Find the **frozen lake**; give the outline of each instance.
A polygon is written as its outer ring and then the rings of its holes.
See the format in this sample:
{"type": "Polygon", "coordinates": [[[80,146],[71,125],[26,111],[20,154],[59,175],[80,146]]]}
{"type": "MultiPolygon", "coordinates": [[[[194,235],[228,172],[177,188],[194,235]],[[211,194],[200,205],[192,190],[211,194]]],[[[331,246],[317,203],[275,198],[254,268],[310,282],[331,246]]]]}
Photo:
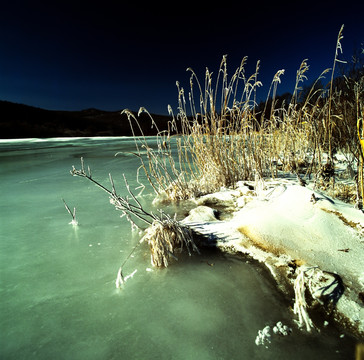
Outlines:
{"type": "MultiPolygon", "coordinates": [[[[240,258],[222,254],[214,250],[201,249],[201,255],[181,256],[180,261],[165,269],[151,268],[149,250],[145,244],[140,245],[123,269],[124,276],[137,271],[120,290],[114,287],[117,271],[139,239],[139,235],[131,231],[130,226],[109,203],[107,195],[85,179],[73,177],[68,173],[73,165],[79,168],[79,158],[83,156],[92,169],[94,178],[104,184],[108,185],[108,172],[112,173],[119,193],[124,195],[122,174],[125,174],[132,188],[136,186],[135,175],[139,162],[130,152],[135,150],[133,140],[126,138],[88,138],[82,139],[64,139],[0,141],[0,359],[265,359],[349,359],[354,357],[355,340],[329,326],[316,333],[308,334],[297,329],[293,321],[291,306],[276,289],[274,281],[264,267],[247,258],[240,258]],[[279,321],[293,329],[291,336],[274,337],[267,348],[255,344],[257,333],[267,325],[274,326],[279,321]],[[63,197],[70,207],[76,207],[79,227],[68,225],[71,219],[62,202],[63,197]]],[[[145,192],[141,201],[148,206],[153,197],[145,192]]]]}

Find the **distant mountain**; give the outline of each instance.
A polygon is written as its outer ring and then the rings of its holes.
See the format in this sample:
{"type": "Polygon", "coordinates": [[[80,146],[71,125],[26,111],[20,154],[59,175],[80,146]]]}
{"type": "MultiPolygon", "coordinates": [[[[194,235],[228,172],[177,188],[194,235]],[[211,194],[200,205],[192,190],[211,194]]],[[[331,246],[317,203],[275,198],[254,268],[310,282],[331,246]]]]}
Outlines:
{"type": "MultiPolygon", "coordinates": [[[[121,115],[121,111],[112,112],[99,110],[93,108],[80,111],[59,111],[47,110],[35,107],[0,100],[0,138],[30,138],[34,137],[38,138],[55,137],[92,136],[131,136],[132,132],[126,115],[121,115]]],[[[152,128],[150,119],[148,115],[143,113],[138,119],[144,135],[156,135],[155,127],[152,128]]],[[[167,128],[167,124],[170,117],[163,115],[156,115],[152,114],[153,118],[158,126],[159,130],[163,130],[167,128]]],[[[136,135],[141,135],[138,127],[134,123],[136,135]]]]}

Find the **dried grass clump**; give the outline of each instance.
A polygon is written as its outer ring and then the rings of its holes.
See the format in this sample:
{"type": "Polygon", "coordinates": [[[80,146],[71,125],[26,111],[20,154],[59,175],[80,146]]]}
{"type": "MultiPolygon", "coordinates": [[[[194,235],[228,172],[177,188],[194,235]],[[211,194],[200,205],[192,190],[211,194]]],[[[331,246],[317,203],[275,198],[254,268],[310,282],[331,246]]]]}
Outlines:
{"type": "Polygon", "coordinates": [[[185,148],[189,153],[194,165],[196,180],[200,189],[204,193],[217,191],[222,187],[234,186],[238,180],[250,180],[254,179],[255,172],[262,168],[263,157],[257,146],[263,140],[256,131],[256,121],[253,110],[255,105],[256,89],[262,85],[258,80],[259,62],[257,63],[255,73],[247,78],[245,74],[245,68],[247,57],[243,59],[240,65],[230,78],[228,75],[227,68],[227,59],[224,55],[216,77],[206,68],[204,84],[201,84],[197,76],[192,69],[187,69],[191,73],[190,80],[190,90],[188,94],[189,107],[187,110],[185,90],[178,85],[179,101],[178,113],[176,117],[171,111],[176,128],[180,130],[185,148]]]}
{"type": "Polygon", "coordinates": [[[336,185],[332,195],[336,198],[345,202],[355,204],[357,197],[357,189],[355,184],[348,184],[338,183],[336,185]]]}
{"type": "MultiPolygon", "coordinates": [[[[177,82],[179,106],[177,115],[169,108],[172,119],[169,123],[167,131],[159,132],[157,138],[157,148],[150,147],[147,142],[147,138],[143,136],[135,137],[137,155],[141,161],[140,169],[143,169],[148,180],[152,187],[158,195],[173,201],[183,200],[217,191],[222,187],[234,186],[238,180],[254,180],[256,171],[260,173],[267,167],[268,162],[264,160],[264,153],[262,145],[266,140],[256,130],[256,122],[252,110],[255,104],[255,91],[261,84],[257,79],[259,67],[258,63],[254,74],[248,78],[245,77],[244,68],[246,57],[231,78],[228,78],[226,56],[224,56],[219,69],[215,86],[213,75],[207,68],[203,87],[192,69],[187,70],[191,72],[190,83],[190,91],[188,95],[190,108],[188,112],[186,105],[185,92],[177,82]],[[198,93],[193,92],[196,85],[198,89],[198,93]]],[[[134,134],[134,128],[141,132],[138,120],[129,110],[123,110],[127,115],[134,134]]],[[[138,114],[147,110],[141,108],[138,114]]],[[[151,117],[152,125],[156,125],[151,117]]]]}
{"type": "Polygon", "coordinates": [[[168,267],[171,258],[177,260],[176,252],[182,252],[183,248],[187,250],[190,256],[192,251],[199,253],[199,251],[193,240],[192,230],[188,227],[182,225],[182,224],[168,216],[164,216],[164,219],[160,220],[156,220],[147,228],[144,236],[141,241],[147,241],[150,247],[151,255],[151,262],[153,266],[162,267],[168,267]]]}

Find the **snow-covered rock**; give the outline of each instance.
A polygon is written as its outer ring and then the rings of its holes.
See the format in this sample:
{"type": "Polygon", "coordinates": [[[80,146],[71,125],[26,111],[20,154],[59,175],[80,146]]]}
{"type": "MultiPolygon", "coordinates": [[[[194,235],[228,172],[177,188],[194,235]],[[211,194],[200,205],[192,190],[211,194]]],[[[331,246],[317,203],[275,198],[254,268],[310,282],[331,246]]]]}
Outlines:
{"type": "Polygon", "coordinates": [[[191,210],[190,211],[188,216],[183,220],[182,219],[182,223],[203,222],[215,221],[217,220],[216,215],[216,211],[210,207],[201,205],[191,210]]]}

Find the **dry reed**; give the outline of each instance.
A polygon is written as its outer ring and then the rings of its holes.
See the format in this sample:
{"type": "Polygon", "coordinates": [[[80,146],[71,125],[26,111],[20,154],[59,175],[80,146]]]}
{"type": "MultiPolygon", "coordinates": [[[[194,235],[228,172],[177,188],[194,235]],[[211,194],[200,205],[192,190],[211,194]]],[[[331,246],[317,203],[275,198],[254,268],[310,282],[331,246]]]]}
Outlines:
{"type": "MultiPolygon", "coordinates": [[[[333,154],[338,150],[349,151],[353,154],[359,173],[361,154],[358,150],[358,138],[350,133],[352,127],[348,120],[355,117],[355,125],[363,106],[364,82],[363,77],[354,83],[356,98],[345,99],[345,104],[352,104],[353,110],[347,118],[343,116],[344,100],[335,83],[334,73],[336,63],[344,63],[338,57],[342,49],[343,27],[341,27],[336,44],[335,58],[328,90],[318,87],[330,69],[324,70],[309,91],[303,101],[299,101],[302,90],[302,84],[306,81],[309,68],[307,59],[303,60],[297,72],[293,93],[289,102],[278,104],[277,89],[285,70],[278,70],[272,80],[264,107],[261,111],[257,111],[256,90],[263,85],[258,79],[260,63],[256,64],[255,72],[247,78],[245,71],[246,57],[230,78],[227,71],[227,57],[223,56],[216,77],[207,68],[203,83],[192,69],[186,69],[190,74],[190,87],[188,93],[177,83],[178,97],[178,111],[176,116],[169,105],[171,118],[166,131],[160,132],[157,138],[158,145],[157,149],[150,148],[144,135],[136,139],[137,156],[141,159],[141,166],[154,190],[161,198],[173,201],[183,200],[217,191],[224,187],[234,187],[238,181],[271,178],[277,177],[282,171],[290,172],[299,178],[309,178],[314,174],[317,185],[331,181],[334,186],[335,167],[333,154]],[[349,144],[343,139],[338,143],[339,136],[344,136],[344,129],[348,129],[349,144]],[[146,156],[142,156],[141,150],[146,150],[146,156]]],[[[139,127],[137,118],[130,112],[126,110],[131,125],[139,127]]],[[[357,199],[362,196],[358,192],[357,199]]]]}
{"type": "Polygon", "coordinates": [[[200,252],[194,242],[192,230],[188,227],[183,225],[179,222],[163,213],[162,218],[153,222],[152,225],[147,228],[142,241],[147,241],[150,247],[151,255],[151,262],[153,266],[162,267],[167,267],[171,259],[178,260],[176,253],[181,252],[185,248],[191,256],[191,251],[200,252]]]}

